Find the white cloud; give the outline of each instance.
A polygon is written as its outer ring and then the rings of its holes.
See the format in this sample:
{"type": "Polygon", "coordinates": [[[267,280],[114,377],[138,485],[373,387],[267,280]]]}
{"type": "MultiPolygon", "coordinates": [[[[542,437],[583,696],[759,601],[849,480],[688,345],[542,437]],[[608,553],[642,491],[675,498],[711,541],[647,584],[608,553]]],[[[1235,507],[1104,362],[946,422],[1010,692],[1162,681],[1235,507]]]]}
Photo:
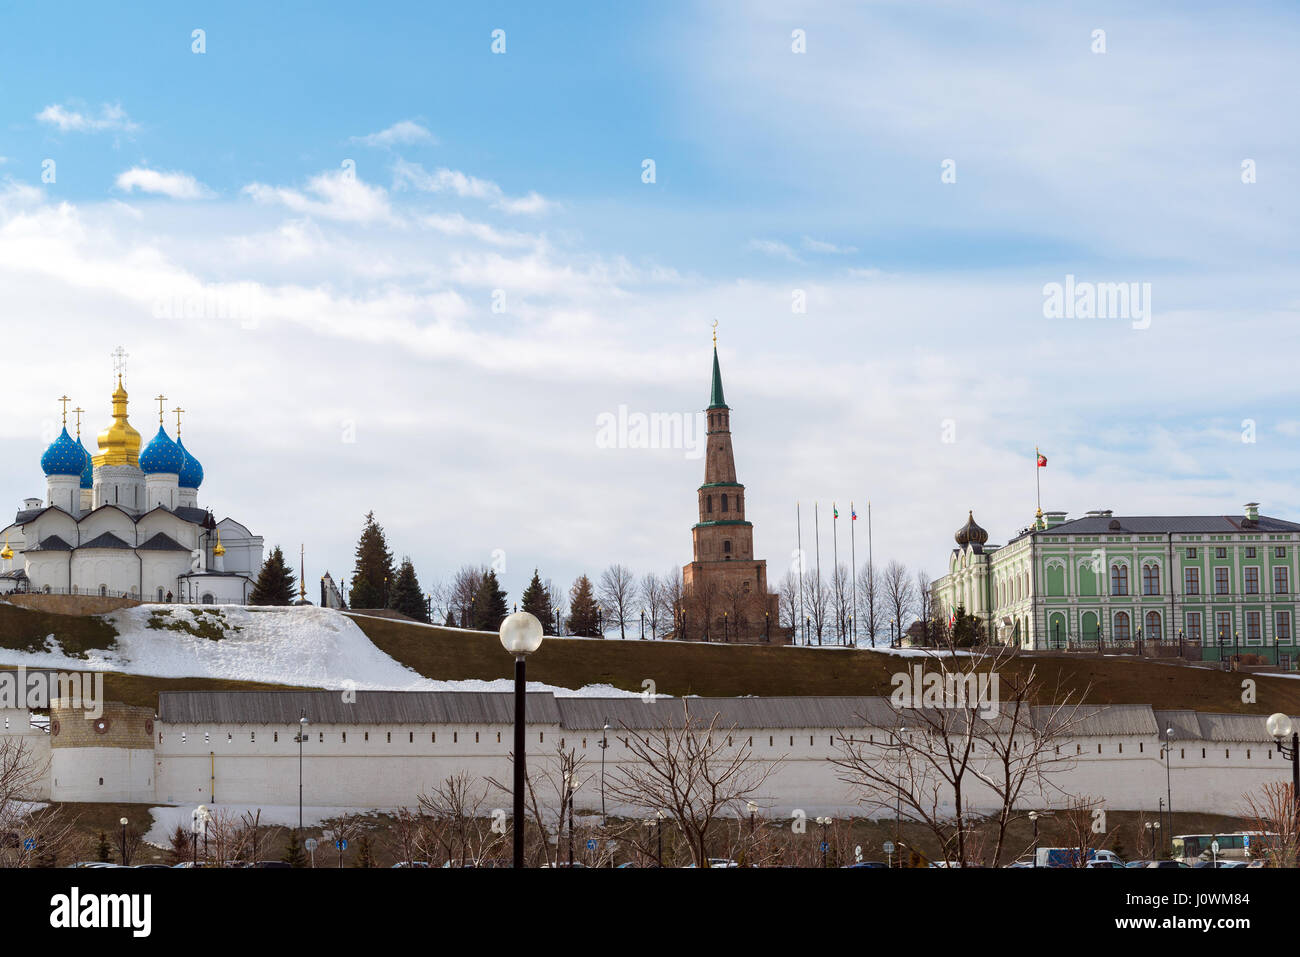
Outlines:
{"type": "Polygon", "coordinates": [[[775,258],[780,258],[795,263],[803,262],[792,247],[782,241],[763,239],[752,239],[747,243],[747,248],[775,258]]]}
{"type": "Polygon", "coordinates": [[[259,203],[282,205],[295,212],[324,219],[360,223],[391,222],[394,218],[389,202],[387,191],[380,187],[366,184],[350,170],[322,172],[309,180],[305,191],[256,183],[246,186],[243,191],[259,203]]]}
{"type": "Polygon", "coordinates": [[[423,142],[436,143],[436,138],[425,127],[411,120],[402,120],[381,131],[363,136],[353,136],[350,141],[372,147],[387,148],[397,145],[409,145],[423,142]]]}
{"type": "Polygon", "coordinates": [[[213,196],[213,192],[189,174],[175,171],[161,171],[140,167],[134,167],[119,174],[115,184],[118,189],[128,192],[138,189],[145,193],[154,193],[182,200],[207,198],[213,196]]]}
{"type": "Polygon", "coordinates": [[[857,248],[853,246],[842,246],[829,242],[818,240],[805,235],[802,240],[802,245],[805,250],[816,253],[844,255],[857,252],[857,248]]]}
{"type": "Polygon", "coordinates": [[[131,132],[140,128],[129,117],[119,104],[104,104],[97,115],[69,108],[59,104],[51,104],[35,115],[38,121],[55,127],[64,132],[131,132]]]}
{"type": "Polygon", "coordinates": [[[410,187],[420,191],[434,193],[451,193],[459,197],[489,201],[493,207],[509,214],[535,215],[551,210],[556,204],[535,192],[530,192],[527,196],[515,198],[507,196],[498,184],[466,174],[457,170],[441,167],[429,172],[420,164],[402,160],[394,166],[395,188],[410,187]]]}

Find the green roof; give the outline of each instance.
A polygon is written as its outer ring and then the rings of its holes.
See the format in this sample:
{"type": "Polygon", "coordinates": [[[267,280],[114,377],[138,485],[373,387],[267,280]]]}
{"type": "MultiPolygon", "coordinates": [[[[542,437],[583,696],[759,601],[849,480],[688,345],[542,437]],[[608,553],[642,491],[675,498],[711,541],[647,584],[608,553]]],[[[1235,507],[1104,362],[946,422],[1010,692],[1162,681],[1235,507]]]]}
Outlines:
{"type": "Polygon", "coordinates": [[[716,345],[714,349],[713,362],[711,396],[709,409],[720,408],[727,408],[724,397],[716,345]]]}

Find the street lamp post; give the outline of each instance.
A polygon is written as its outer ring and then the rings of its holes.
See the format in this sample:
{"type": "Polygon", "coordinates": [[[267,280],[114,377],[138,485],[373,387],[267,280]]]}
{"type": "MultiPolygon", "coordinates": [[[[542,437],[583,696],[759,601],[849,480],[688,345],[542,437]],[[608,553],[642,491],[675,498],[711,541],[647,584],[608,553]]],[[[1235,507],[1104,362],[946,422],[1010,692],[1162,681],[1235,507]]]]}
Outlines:
{"type": "Polygon", "coordinates": [[[1300,726],[1296,726],[1286,714],[1278,712],[1271,715],[1266,721],[1266,730],[1275,740],[1278,752],[1292,761],[1292,796],[1298,816],[1300,813],[1300,726]],[[1288,736],[1291,740],[1289,746],[1283,742],[1288,736]]]}
{"type": "Polygon", "coordinates": [[[829,817],[820,816],[815,819],[821,830],[820,850],[821,858],[821,866],[824,870],[826,866],[827,847],[826,834],[826,830],[831,821],[829,817]]]}
{"type": "Polygon", "coordinates": [[[128,819],[125,817],[121,817],[119,822],[121,826],[121,858],[123,866],[129,866],[129,858],[127,846],[127,831],[128,819]]]}
{"type": "Polygon", "coordinates": [[[1167,833],[1171,833],[1173,825],[1172,816],[1172,802],[1171,781],[1170,762],[1172,747],[1171,745],[1173,733],[1172,727],[1167,727],[1165,734],[1165,743],[1163,749],[1166,767],[1167,787],[1166,803],[1168,814],[1168,818],[1170,829],[1167,833]]]}
{"type": "Polygon", "coordinates": [[[606,823],[605,771],[606,756],[606,752],[608,745],[607,737],[610,726],[606,719],[602,730],[601,751],[601,793],[602,805],[601,826],[604,827],[606,823]]]}
{"type": "Polygon", "coordinates": [[[535,616],[527,612],[516,612],[503,619],[499,632],[502,645],[515,659],[514,758],[514,771],[513,866],[518,869],[524,868],[524,842],[526,759],[525,725],[526,721],[526,656],[540,648],[543,638],[543,628],[535,616]]]}
{"type": "Polygon", "coordinates": [[[1153,822],[1146,822],[1145,827],[1148,832],[1148,838],[1150,845],[1152,856],[1155,857],[1156,851],[1156,846],[1161,826],[1159,821],[1153,822]]]}
{"type": "Polygon", "coordinates": [[[640,639],[645,641],[645,612],[643,608],[640,612],[640,628],[641,632],[640,639]]]}
{"type": "Polygon", "coordinates": [[[303,749],[308,721],[305,714],[305,710],[300,710],[299,731],[295,739],[299,745],[299,799],[298,830],[300,835],[303,828],[303,749]]]}
{"type": "Polygon", "coordinates": [[[665,816],[662,810],[657,810],[656,815],[657,849],[657,865],[661,870],[663,866],[663,856],[662,823],[665,816]]]}
{"type": "Polygon", "coordinates": [[[1038,868],[1038,825],[1039,813],[1036,811],[1030,811],[1028,816],[1032,823],[1033,827],[1033,846],[1034,850],[1033,867],[1038,868]]]}

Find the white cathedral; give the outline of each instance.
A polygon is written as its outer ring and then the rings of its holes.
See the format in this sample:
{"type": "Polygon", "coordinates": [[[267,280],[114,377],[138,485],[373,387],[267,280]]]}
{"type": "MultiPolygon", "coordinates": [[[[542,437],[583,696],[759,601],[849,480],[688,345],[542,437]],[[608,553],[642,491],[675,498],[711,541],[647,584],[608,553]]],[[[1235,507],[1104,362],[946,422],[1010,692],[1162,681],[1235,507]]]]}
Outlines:
{"type": "Polygon", "coordinates": [[[199,507],[198,490],[204,478],[203,468],[180,440],[182,409],[176,408],[177,440],[170,439],[163,425],[163,396],[159,396],[159,430],[142,452],[140,434],[128,423],[128,397],[120,370],[112,397],[113,423],[97,435],[98,454],[92,456],[81,442],[80,409],[74,439],[67,430],[67,396],[63,397],[63,430],[40,458],[46,481],[45,500],[29,498],[4,532],[0,559],[0,593],[25,592],[123,597],[146,601],[216,604],[246,604],[262,564],[263,539],[229,517],[217,522],[210,510],[199,507]]]}

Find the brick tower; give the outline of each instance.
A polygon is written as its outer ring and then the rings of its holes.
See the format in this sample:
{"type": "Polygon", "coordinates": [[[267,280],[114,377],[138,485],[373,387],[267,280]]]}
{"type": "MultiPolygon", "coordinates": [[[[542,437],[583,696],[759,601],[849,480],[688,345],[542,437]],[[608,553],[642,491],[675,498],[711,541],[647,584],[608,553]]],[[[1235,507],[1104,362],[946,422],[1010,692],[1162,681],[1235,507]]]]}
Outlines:
{"type": "Polygon", "coordinates": [[[759,642],[783,642],[784,631],[779,627],[778,596],[767,592],[766,561],[754,558],[752,524],[745,518],[745,487],[737,482],[729,420],[730,410],[724,398],[715,334],[710,402],[706,411],[707,433],[704,482],[697,491],[699,521],[692,527],[693,561],[683,567],[683,599],[677,627],[677,637],[689,640],[759,642]]]}

